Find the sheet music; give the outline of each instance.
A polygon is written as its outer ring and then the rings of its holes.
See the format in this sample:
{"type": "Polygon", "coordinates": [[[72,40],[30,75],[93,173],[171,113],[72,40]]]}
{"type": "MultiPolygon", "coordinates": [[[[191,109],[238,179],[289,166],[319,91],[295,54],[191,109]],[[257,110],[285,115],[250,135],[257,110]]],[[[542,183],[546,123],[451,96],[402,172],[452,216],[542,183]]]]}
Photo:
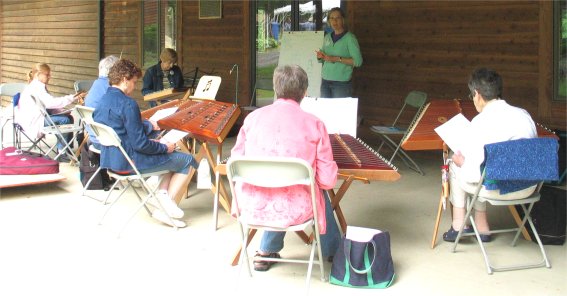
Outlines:
{"type": "Polygon", "coordinates": [[[434,129],[435,131],[448,146],[452,151],[463,151],[468,145],[471,141],[473,134],[471,130],[471,123],[463,114],[459,113],[453,117],[445,123],[434,129]]]}
{"type": "Polygon", "coordinates": [[[324,123],[328,133],[331,134],[348,134],[356,138],[357,122],[357,116],[358,98],[322,98],[304,97],[300,105],[303,110],[316,116],[324,123]]]}
{"type": "Polygon", "coordinates": [[[172,129],[160,139],[161,144],[162,143],[167,142],[171,143],[175,143],[184,138],[188,133],[186,132],[174,129],[172,129]]]}
{"type": "Polygon", "coordinates": [[[382,232],[382,231],[375,229],[361,227],[351,226],[347,226],[346,235],[345,233],[346,238],[351,240],[354,241],[363,242],[367,242],[371,241],[374,235],[382,232]]]}
{"type": "Polygon", "coordinates": [[[150,117],[149,120],[153,121],[157,121],[173,114],[177,111],[178,107],[170,107],[172,108],[167,108],[156,111],[155,114],[150,117]]]}

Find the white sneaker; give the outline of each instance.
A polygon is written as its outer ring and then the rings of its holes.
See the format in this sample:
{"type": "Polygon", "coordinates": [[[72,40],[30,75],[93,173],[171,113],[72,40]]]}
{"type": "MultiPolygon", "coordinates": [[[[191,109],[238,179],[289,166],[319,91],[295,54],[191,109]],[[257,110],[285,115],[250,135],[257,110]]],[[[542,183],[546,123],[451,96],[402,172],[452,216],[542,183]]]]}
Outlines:
{"type": "Polygon", "coordinates": [[[211,178],[210,167],[208,162],[206,158],[203,158],[200,162],[197,172],[197,189],[210,189],[212,184],[211,183],[211,178]]]}
{"type": "Polygon", "coordinates": [[[184,215],[183,209],[182,211],[169,196],[166,190],[159,190],[156,194],[156,196],[159,201],[164,208],[168,215],[174,218],[182,218],[184,215]]]}
{"type": "Polygon", "coordinates": [[[157,220],[163,223],[173,227],[183,228],[187,226],[185,222],[174,219],[169,219],[169,217],[162,211],[158,209],[155,209],[152,213],[152,217],[157,220]],[[173,220],[173,225],[172,223],[173,220]]]}

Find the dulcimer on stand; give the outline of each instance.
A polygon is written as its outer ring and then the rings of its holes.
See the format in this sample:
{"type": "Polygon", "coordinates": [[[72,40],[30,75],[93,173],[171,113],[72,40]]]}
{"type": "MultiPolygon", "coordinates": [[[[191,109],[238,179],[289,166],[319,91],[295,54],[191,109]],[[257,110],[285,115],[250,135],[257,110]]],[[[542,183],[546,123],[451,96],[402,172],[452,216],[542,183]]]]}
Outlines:
{"type": "Polygon", "coordinates": [[[142,117],[148,119],[159,110],[167,108],[178,107],[177,112],[158,121],[158,125],[164,129],[175,129],[187,132],[189,136],[200,140],[217,144],[221,144],[224,140],[240,115],[241,111],[238,105],[212,100],[206,100],[193,99],[189,100],[177,100],[168,102],[142,112],[142,117]]]}
{"type": "Polygon", "coordinates": [[[167,88],[160,91],[153,92],[145,95],[143,97],[144,101],[149,101],[164,100],[172,98],[177,97],[186,93],[190,89],[186,88],[167,88]]]}
{"type": "MultiPolygon", "coordinates": [[[[434,129],[446,122],[454,116],[461,112],[470,122],[478,113],[472,100],[464,100],[454,99],[452,100],[431,100],[421,111],[415,121],[411,123],[409,131],[404,138],[401,145],[404,150],[443,150],[443,142],[434,129]]],[[[540,124],[536,124],[537,132],[540,137],[557,137],[553,132],[540,124]]]]}

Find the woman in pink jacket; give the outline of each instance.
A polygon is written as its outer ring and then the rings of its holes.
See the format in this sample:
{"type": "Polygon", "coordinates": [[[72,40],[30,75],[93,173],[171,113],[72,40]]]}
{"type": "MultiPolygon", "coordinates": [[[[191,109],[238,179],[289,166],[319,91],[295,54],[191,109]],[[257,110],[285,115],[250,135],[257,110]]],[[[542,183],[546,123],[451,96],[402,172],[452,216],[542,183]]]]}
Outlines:
{"type": "MultiPolygon", "coordinates": [[[[308,80],[306,72],[297,65],[276,67],[273,78],[274,89],[278,99],[271,105],[258,109],[247,116],[237,138],[236,143],[231,152],[231,156],[276,156],[301,158],[311,164],[315,175],[317,186],[317,205],[323,257],[333,257],[337,249],[340,236],[328,196],[322,189],[332,189],[336,182],[338,169],[333,157],[329,136],[323,122],[313,115],[302,110],[299,104],[307,92],[308,80]]],[[[242,215],[261,223],[279,227],[283,227],[304,222],[312,215],[311,197],[308,189],[304,186],[294,186],[282,188],[269,188],[257,187],[247,184],[236,184],[236,190],[241,193],[239,201],[242,215]],[[284,195],[286,203],[274,203],[274,197],[284,195]]],[[[279,252],[283,247],[285,232],[268,232],[263,233],[261,244],[254,263],[254,269],[258,271],[267,271],[274,262],[262,261],[262,257],[280,258],[279,252]]]]}

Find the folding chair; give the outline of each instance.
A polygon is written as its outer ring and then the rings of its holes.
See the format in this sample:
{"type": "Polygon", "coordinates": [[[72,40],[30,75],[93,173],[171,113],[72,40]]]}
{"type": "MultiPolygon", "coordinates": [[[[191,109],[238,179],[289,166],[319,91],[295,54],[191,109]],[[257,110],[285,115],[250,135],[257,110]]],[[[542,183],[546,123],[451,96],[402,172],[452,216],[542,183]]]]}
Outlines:
{"type": "Polygon", "coordinates": [[[533,139],[520,139],[485,145],[485,160],[482,175],[475,191],[467,195],[467,209],[464,221],[460,228],[459,233],[453,245],[452,251],[454,252],[462,236],[467,235],[475,235],[482,252],[488,273],[491,274],[495,271],[505,271],[541,267],[551,267],[544,248],[530,215],[533,205],[541,199],[539,191],[544,181],[558,180],[558,145],[557,140],[550,138],[535,138],[533,139]],[[519,205],[523,211],[523,219],[516,228],[491,230],[488,234],[508,232],[516,232],[511,246],[515,246],[522,231],[527,221],[539,246],[543,260],[539,263],[502,266],[496,266],[490,263],[484,244],[477,229],[472,211],[476,201],[487,202],[494,206],[512,206],[519,205]],[[527,193],[519,199],[506,199],[505,194],[538,185],[533,193],[527,193]],[[470,220],[474,233],[463,234],[464,228],[467,220],[470,220]]]}
{"type": "Polygon", "coordinates": [[[95,80],[78,80],[74,82],[74,88],[75,92],[88,92],[90,89],[95,80]]]}
{"type": "Polygon", "coordinates": [[[249,275],[252,276],[247,248],[249,230],[254,229],[273,231],[303,231],[307,227],[311,227],[314,239],[311,245],[311,252],[308,260],[289,259],[279,258],[262,258],[262,260],[295,263],[303,263],[308,265],[306,280],[307,292],[309,289],[312,268],[314,263],[319,263],[322,281],[326,280],[323,268],[323,263],[320,242],[317,214],[314,173],[311,167],[306,161],[297,158],[277,157],[261,157],[257,158],[249,157],[235,157],[228,160],[227,167],[227,174],[232,194],[233,204],[236,208],[237,218],[240,226],[242,241],[242,250],[239,261],[240,269],[246,261],[249,275]],[[313,215],[311,219],[300,224],[282,228],[271,227],[264,225],[255,225],[247,222],[248,217],[240,216],[240,205],[238,201],[240,197],[235,193],[235,182],[246,183],[256,186],[267,187],[285,187],[299,184],[304,185],[309,187],[312,201],[313,215]],[[317,251],[318,261],[314,260],[315,249],[317,251]]]}
{"type": "MultiPolygon", "coordinates": [[[[93,118],[94,108],[80,105],[77,105],[75,108],[85,128],[88,128],[92,130],[91,125],[94,121],[93,118]]],[[[83,189],[81,196],[85,196],[88,189],[90,185],[94,179],[100,172],[102,168],[99,166],[95,172],[87,182],[83,189]]],[[[92,145],[89,145],[89,150],[95,153],[100,155],[101,152],[92,145]]],[[[88,141],[88,135],[85,135],[85,141],[88,141]]]]}
{"type": "Polygon", "coordinates": [[[55,157],[52,158],[56,160],[64,154],[66,154],[70,157],[72,162],[78,163],[78,159],[71,147],[71,143],[74,143],[75,147],[77,147],[77,134],[83,130],[82,126],[78,123],[58,125],[54,123],[44,104],[38,99],[32,96],[32,98],[48,124],[42,128],[43,137],[37,138],[32,144],[32,146],[29,150],[36,148],[40,149],[45,156],[49,156],[51,152],[55,152],[55,157]],[[42,139],[47,135],[54,135],[57,139],[59,141],[64,144],[63,148],[56,152],[57,149],[57,144],[49,145],[48,143],[48,149],[45,153],[39,146],[39,142],[47,143],[42,139]],[[67,141],[64,135],[71,133],[72,135],[71,139],[67,141]]]}
{"type": "Polygon", "coordinates": [[[0,85],[0,97],[7,96],[11,98],[12,103],[10,104],[12,108],[2,108],[2,112],[0,116],[0,121],[1,125],[0,132],[0,149],[4,148],[4,128],[8,122],[12,121],[14,126],[13,127],[13,135],[12,133],[13,141],[13,145],[16,146],[16,128],[14,124],[14,109],[18,102],[12,101],[14,96],[19,93],[23,91],[27,84],[25,83],[4,83],[0,85]],[[10,110],[10,112],[6,112],[6,109],[10,110]]]}
{"type": "Polygon", "coordinates": [[[377,150],[378,153],[384,144],[388,146],[394,151],[389,160],[391,163],[397,154],[409,168],[414,170],[424,176],[424,173],[411,157],[401,148],[401,144],[405,136],[409,131],[409,127],[415,122],[427,100],[427,94],[420,91],[411,91],[406,97],[403,105],[391,126],[381,126],[377,125],[370,128],[374,133],[378,134],[382,142],[381,143],[377,150]],[[416,109],[412,119],[411,124],[407,127],[400,126],[398,121],[409,106],[416,109]],[[400,138],[399,142],[395,142],[391,137],[398,137],[400,138]]]}
{"type": "Polygon", "coordinates": [[[127,184],[117,197],[112,202],[107,208],[99,223],[102,224],[102,222],[110,210],[128,189],[132,188],[140,202],[134,213],[128,219],[118,234],[119,237],[128,224],[138,212],[143,207],[151,217],[151,212],[147,206],[148,201],[152,200],[152,203],[166,215],[174,229],[177,230],[177,225],[174,219],[168,215],[163,206],[155,194],[157,188],[153,188],[147,183],[147,179],[153,176],[158,176],[158,185],[163,175],[170,172],[166,170],[142,174],[137,168],[132,160],[124,149],[118,136],[114,130],[110,127],[93,121],[90,125],[97,138],[103,146],[112,146],[117,147],[133,169],[133,171],[125,173],[119,172],[115,172],[107,168],[110,176],[117,180],[110,189],[108,194],[103,204],[107,204],[109,198],[117,185],[123,181],[127,182],[127,184]],[[133,186],[134,181],[140,184],[140,188],[144,191],[145,197],[141,196],[139,191],[133,186]]]}

